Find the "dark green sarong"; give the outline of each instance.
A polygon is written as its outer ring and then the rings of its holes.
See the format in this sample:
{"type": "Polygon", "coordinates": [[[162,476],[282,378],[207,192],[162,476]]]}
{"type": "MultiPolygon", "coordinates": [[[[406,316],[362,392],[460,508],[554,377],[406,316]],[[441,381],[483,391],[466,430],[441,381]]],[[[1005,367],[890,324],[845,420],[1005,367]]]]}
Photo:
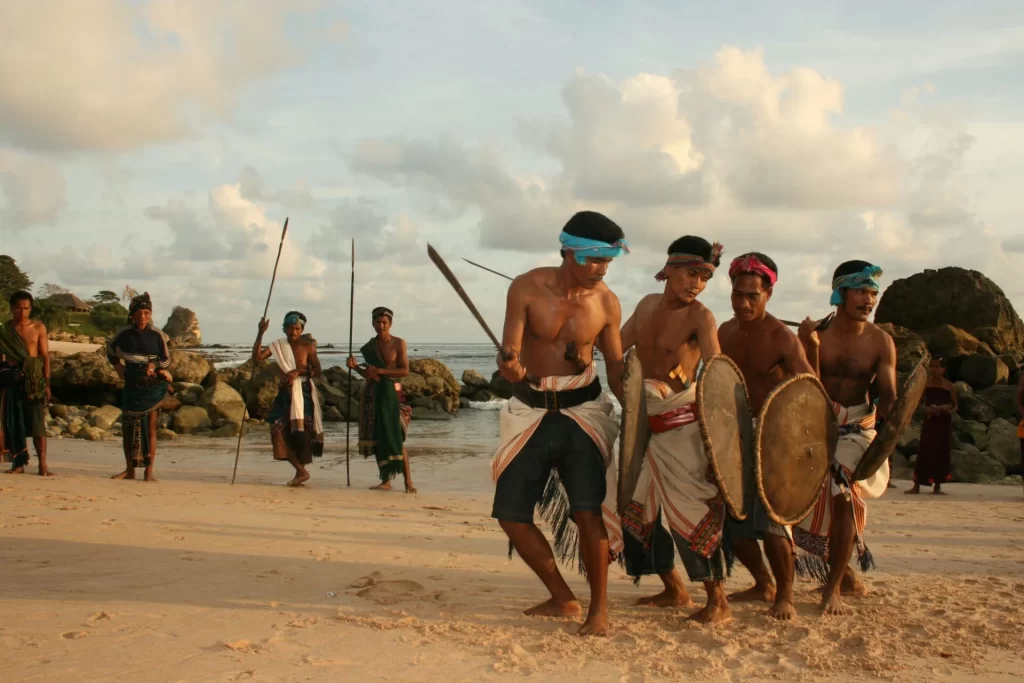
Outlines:
{"type": "MultiPolygon", "coordinates": [[[[359,407],[358,449],[365,457],[374,456],[379,467],[381,482],[386,483],[404,471],[403,447],[408,410],[403,411],[403,406],[393,378],[381,376],[380,381],[366,381],[360,396],[359,407]]],[[[387,366],[379,352],[374,337],[359,350],[367,364],[384,370],[387,366]]]]}
{"type": "Polygon", "coordinates": [[[146,364],[130,362],[125,365],[125,385],[122,395],[122,438],[126,453],[135,467],[148,467],[150,463],[150,420],[156,418],[155,413],[168,392],[168,383],[159,377],[146,377],[146,364]]]}
{"type": "Polygon", "coordinates": [[[43,362],[41,358],[31,356],[23,340],[16,330],[11,320],[0,325],[0,354],[5,355],[8,366],[20,370],[24,377],[16,386],[0,391],[0,462],[12,462],[12,468],[27,466],[29,460],[27,446],[28,436],[44,436],[41,414],[46,385],[43,362]],[[41,412],[37,416],[32,411],[41,412]]]}

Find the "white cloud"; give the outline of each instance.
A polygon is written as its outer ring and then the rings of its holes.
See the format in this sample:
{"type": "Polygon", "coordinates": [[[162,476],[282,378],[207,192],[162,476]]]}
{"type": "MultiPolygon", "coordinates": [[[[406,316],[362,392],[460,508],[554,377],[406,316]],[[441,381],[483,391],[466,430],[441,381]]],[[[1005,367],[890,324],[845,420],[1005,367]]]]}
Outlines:
{"type": "Polygon", "coordinates": [[[299,60],[299,51],[286,40],[283,21],[297,8],[291,0],[261,0],[257,11],[252,3],[239,0],[151,0],[142,4],[125,0],[7,0],[0,4],[0,25],[8,27],[0,57],[0,133],[10,142],[32,149],[127,150],[147,143],[168,141],[192,134],[197,120],[221,120],[231,115],[236,92],[248,82],[268,75],[299,60]]]}
{"type": "Polygon", "coordinates": [[[40,224],[51,224],[56,220],[59,212],[66,204],[66,181],[60,167],[49,159],[33,157],[8,149],[0,148],[0,199],[0,222],[13,231],[40,224]]]}
{"type": "MultiPolygon", "coordinates": [[[[882,264],[888,281],[930,267],[957,265],[984,270],[1014,296],[1024,295],[1011,271],[1000,239],[976,213],[964,188],[965,158],[976,140],[967,123],[950,111],[930,104],[935,88],[928,83],[907,91],[888,123],[872,127],[839,124],[844,105],[843,85],[801,66],[776,75],[770,71],[761,52],[727,47],[716,53],[713,62],[668,76],[643,73],[617,83],[602,75],[577,72],[561,92],[567,118],[521,121],[517,130],[524,147],[548,157],[529,166],[491,146],[443,136],[432,141],[402,138],[364,140],[350,157],[352,168],[396,188],[418,190],[428,208],[475,219],[480,247],[555,253],[557,232],[572,213],[584,207],[604,212],[622,225],[631,244],[661,256],[669,241],[683,234],[699,234],[725,243],[727,258],[755,249],[771,254],[783,270],[776,304],[791,316],[826,308],[830,275],[839,262],[856,257],[882,264]]],[[[727,285],[716,280],[706,296],[727,312],[727,285]]],[[[615,268],[657,268],[633,254],[615,268]]],[[[630,287],[654,288],[646,275],[623,277],[630,287]]]]}

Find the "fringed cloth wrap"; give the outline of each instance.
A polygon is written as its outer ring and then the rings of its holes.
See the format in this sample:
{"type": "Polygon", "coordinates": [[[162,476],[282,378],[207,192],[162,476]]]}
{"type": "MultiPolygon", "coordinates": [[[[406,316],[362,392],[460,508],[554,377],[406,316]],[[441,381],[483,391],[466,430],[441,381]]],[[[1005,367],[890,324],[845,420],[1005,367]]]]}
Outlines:
{"type": "Polygon", "coordinates": [[[644,388],[652,434],[633,498],[627,507],[623,523],[628,532],[648,545],[660,510],[663,525],[686,540],[691,550],[705,558],[711,557],[722,542],[726,510],[724,501],[713,477],[713,470],[702,441],[695,411],[696,382],[677,394],[668,384],[658,380],[644,379],[644,388]]]}
{"type": "MultiPolygon", "coordinates": [[[[614,405],[605,393],[597,399],[571,408],[559,409],[561,413],[573,419],[591,438],[600,450],[606,470],[606,496],[602,506],[602,517],[608,535],[610,554],[619,557],[624,547],[620,521],[616,513],[617,469],[613,464],[612,450],[618,436],[619,422],[614,413],[614,405]]],[[[533,435],[548,411],[543,408],[531,408],[513,396],[500,413],[500,445],[492,459],[492,479],[496,483],[504,470],[514,459],[533,435]]],[[[568,498],[558,479],[557,470],[552,471],[540,505],[541,518],[552,528],[555,540],[555,552],[562,561],[571,562],[573,558],[578,558],[578,569],[583,572],[582,557],[578,555],[578,532],[570,517],[568,498]]],[[[581,375],[544,377],[532,388],[542,391],[565,391],[588,386],[597,378],[594,364],[590,364],[581,375]]],[[[510,542],[509,549],[511,555],[513,548],[510,542]]]]}
{"type": "Polygon", "coordinates": [[[816,577],[823,583],[827,581],[833,498],[849,491],[855,527],[855,548],[861,569],[867,571],[874,567],[874,561],[864,541],[864,532],[866,524],[866,500],[879,498],[887,489],[890,473],[887,460],[869,479],[851,483],[851,476],[876,435],[875,426],[876,415],[873,403],[867,403],[852,407],[845,407],[833,402],[839,425],[839,438],[831,472],[824,482],[821,496],[809,515],[797,526],[793,528],[794,541],[798,547],[807,553],[796,559],[796,570],[799,575],[816,577]]]}
{"type": "MultiPolygon", "coordinates": [[[[322,411],[317,388],[309,377],[298,377],[288,386],[281,387],[281,391],[289,392],[287,403],[287,416],[283,415],[279,419],[284,419],[292,435],[303,438],[308,435],[312,442],[310,446],[313,457],[322,457],[324,436],[322,411]],[[306,414],[307,399],[311,403],[312,417],[306,414]],[[304,394],[309,393],[309,400],[304,394]],[[312,424],[307,424],[310,419],[312,424]]],[[[282,373],[286,374],[296,369],[296,363],[292,349],[287,339],[283,338],[274,341],[268,346],[282,373]]]]}
{"type": "Polygon", "coordinates": [[[131,356],[125,356],[125,384],[122,393],[122,439],[126,454],[131,460],[133,467],[148,467],[151,463],[152,452],[149,438],[151,427],[150,421],[155,418],[155,413],[168,393],[168,383],[159,377],[149,378],[145,376],[148,360],[144,363],[130,360],[131,356]]]}

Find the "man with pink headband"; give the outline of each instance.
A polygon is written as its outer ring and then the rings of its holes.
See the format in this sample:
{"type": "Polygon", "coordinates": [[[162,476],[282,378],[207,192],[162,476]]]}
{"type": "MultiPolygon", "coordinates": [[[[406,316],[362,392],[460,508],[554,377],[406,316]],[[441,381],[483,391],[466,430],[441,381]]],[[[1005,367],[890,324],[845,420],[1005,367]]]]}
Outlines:
{"type": "MultiPolygon", "coordinates": [[[[801,373],[814,373],[797,335],[765,310],[778,277],[778,270],[774,261],[763,253],[751,252],[738,257],[730,263],[729,274],[732,285],[731,303],[735,316],[722,324],[718,331],[722,352],[730,357],[740,368],[747,386],[754,415],[759,413],[768,394],[785,378],[801,373]]],[[[747,497],[746,519],[741,523],[730,516],[726,521],[726,543],[756,580],[753,588],[729,596],[731,601],[761,601],[773,603],[768,615],[781,620],[791,620],[797,615],[793,602],[794,550],[791,531],[770,519],[757,495],[747,497]],[[762,540],[771,568],[771,574],[764,563],[758,543],[762,540]]]]}

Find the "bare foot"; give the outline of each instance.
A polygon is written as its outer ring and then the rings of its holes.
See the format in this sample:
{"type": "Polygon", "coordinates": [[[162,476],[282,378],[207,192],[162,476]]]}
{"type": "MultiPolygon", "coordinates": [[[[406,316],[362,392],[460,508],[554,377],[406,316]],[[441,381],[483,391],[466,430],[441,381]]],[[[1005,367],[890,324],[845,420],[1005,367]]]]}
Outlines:
{"type": "Polygon", "coordinates": [[[406,490],[405,488],[406,493],[414,494],[417,493],[417,489],[413,486],[406,486],[406,490]]]}
{"type": "Polygon", "coordinates": [[[118,474],[112,476],[111,479],[117,480],[128,479],[135,479],[135,475],[134,470],[125,470],[118,474]]]}
{"type": "Polygon", "coordinates": [[[723,623],[732,619],[731,610],[727,603],[710,602],[703,608],[689,617],[689,620],[708,624],[723,623]]]}
{"type": "Polygon", "coordinates": [[[556,602],[554,598],[550,599],[524,611],[525,616],[575,617],[582,615],[582,609],[578,601],[574,600],[566,602],[556,602]]]}
{"type": "Polygon", "coordinates": [[[822,604],[823,610],[823,614],[830,615],[844,615],[848,613],[838,591],[831,596],[823,600],[822,604]]]}
{"type": "Polygon", "coordinates": [[[20,466],[6,471],[6,474],[23,474],[24,472],[24,466],[20,466]]]}
{"type": "Polygon", "coordinates": [[[935,495],[946,495],[948,494],[940,489],[940,488],[936,486],[933,491],[934,496],[935,495]]]}
{"type": "Polygon", "coordinates": [[[290,481],[286,485],[294,487],[302,486],[304,482],[310,480],[310,475],[307,473],[301,473],[303,474],[298,474],[290,481]]]}
{"type": "Polygon", "coordinates": [[[658,607],[666,607],[693,608],[695,604],[688,592],[684,588],[682,592],[672,589],[667,589],[658,594],[641,598],[636,601],[636,605],[650,605],[658,607]]]}
{"type": "Polygon", "coordinates": [[[578,631],[576,635],[583,636],[605,637],[608,632],[608,619],[606,609],[596,613],[590,613],[582,626],[578,631]]]}
{"type": "Polygon", "coordinates": [[[729,601],[734,602],[749,602],[753,601],[770,602],[774,602],[776,595],[776,589],[774,585],[769,584],[764,586],[756,585],[749,589],[735,593],[729,596],[729,601]]]}
{"type": "Polygon", "coordinates": [[[797,613],[792,602],[782,599],[778,599],[769,610],[768,615],[773,618],[782,621],[789,621],[793,620],[797,617],[797,613]]]}
{"type": "Polygon", "coordinates": [[[851,573],[847,572],[844,576],[841,582],[841,587],[840,594],[844,596],[865,597],[868,593],[867,587],[851,573]]]}
{"type": "Polygon", "coordinates": [[[54,473],[46,466],[40,466],[38,472],[39,476],[48,477],[54,476],[54,473]]]}
{"type": "Polygon", "coordinates": [[[150,466],[145,468],[144,473],[144,481],[149,482],[154,482],[158,481],[153,473],[152,466],[150,466]]]}
{"type": "Polygon", "coordinates": [[[905,494],[912,495],[916,495],[920,493],[920,490],[918,486],[915,486],[910,489],[904,492],[905,494]]]}
{"type": "Polygon", "coordinates": [[[388,491],[392,490],[391,482],[385,482],[368,488],[371,490],[379,490],[388,491]]]}

